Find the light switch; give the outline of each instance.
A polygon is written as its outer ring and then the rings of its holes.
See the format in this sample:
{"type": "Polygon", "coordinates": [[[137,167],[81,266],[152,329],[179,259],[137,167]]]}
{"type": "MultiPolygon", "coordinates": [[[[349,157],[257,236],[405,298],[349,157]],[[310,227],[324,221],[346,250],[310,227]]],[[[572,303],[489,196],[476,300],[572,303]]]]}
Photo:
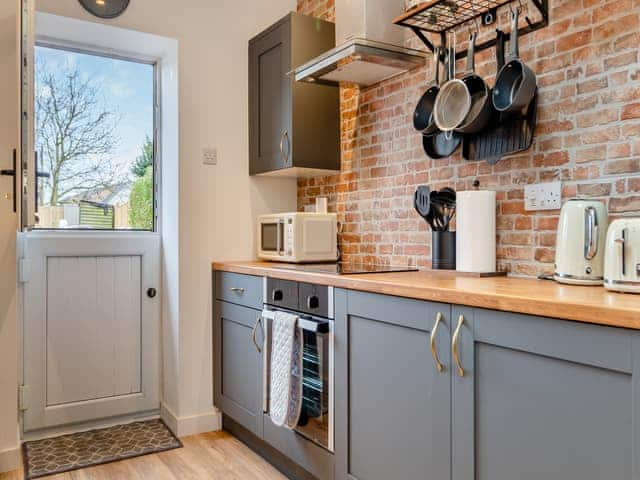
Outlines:
{"type": "Polygon", "coordinates": [[[218,159],[218,157],[217,148],[213,148],[209,147],[210,148],[203,148],[202,158],[203,160],[203,164],[208,165],[217,165],[218,159]]]}

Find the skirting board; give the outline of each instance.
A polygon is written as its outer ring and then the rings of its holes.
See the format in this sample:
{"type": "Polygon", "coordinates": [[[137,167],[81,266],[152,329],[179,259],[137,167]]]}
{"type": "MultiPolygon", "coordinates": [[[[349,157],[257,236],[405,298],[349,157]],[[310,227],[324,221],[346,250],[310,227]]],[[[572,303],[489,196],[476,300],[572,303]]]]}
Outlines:
{"type": "Polygon", "coordinates": [[[192,416],[178,417],[166,404],[162,403],[161,408],[161,417],[173,433],[178,437],[183,437],[213,431],[221,430],[222,426],[221,414],[214,406],[210,412],[208,412],[192,416]]]}
{"type": "Polygon", "coordinates": [[[20,445],[14,448],[0,451],[0,474],[14,470],[18,469],[21,465],[22,461],[20,445]]]}

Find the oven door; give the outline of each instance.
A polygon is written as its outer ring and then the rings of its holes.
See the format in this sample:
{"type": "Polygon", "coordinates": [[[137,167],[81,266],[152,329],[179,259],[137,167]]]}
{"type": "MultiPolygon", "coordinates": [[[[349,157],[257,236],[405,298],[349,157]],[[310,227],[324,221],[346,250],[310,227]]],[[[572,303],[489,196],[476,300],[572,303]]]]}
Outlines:
{"type": "MultiPolygon", "coordinates": [[[[333,335],[333,321],[327,319],[291,312],[299,316],[299,327],[302,331],[303,337],[303,370],[302,389],[303,397],[300,417],[295,431],[311,441],[332,452],[334,451],[334,409],[333,384],[334,362],[333,335]]],[[[263,320],[266,332],[263,353],[264,357],[263,408],[265,413],[269,414],[272,327],[273,309],[264,309],[263,314],[263,320]]]]}
{"type": "Polygon", "coordinates": [[[277,220],[264,220],[259,222],[259,250],[260,256],[268,258],[276,258],[284,254],[284,245],[285,225],[284,220],[279,219],[277,220]]]}

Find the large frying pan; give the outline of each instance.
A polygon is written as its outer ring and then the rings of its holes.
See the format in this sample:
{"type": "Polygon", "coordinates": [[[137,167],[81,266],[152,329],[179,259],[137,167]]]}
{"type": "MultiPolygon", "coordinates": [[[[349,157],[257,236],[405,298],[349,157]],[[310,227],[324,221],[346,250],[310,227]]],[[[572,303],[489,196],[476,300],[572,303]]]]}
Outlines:
{"type": "Polygon", "coordinates": [[[484,79],[475,73],[475,63],[474,59],[475,51],[475,45],[477,37],[477,32],[474,32],[471,37],[468,52],[468,60],[467,71],[464,77],[461,79],[467,90],[467,93],[470,99],[470,107],[466,116],[462,122],[455,130],[460,133],[475,133],[480,131],[486,126],[494,111],[492,100],[491,91],[485,82],[484,79]]]}
{"type": "Polygon", "coordinates": [[[497,76],[492,96],[495,109],[500,112],[507,112],[520,111],[530,103],[534,96],[537,88],[536,76],[534,72],[521,61],[519,57],[518,40],[518,23],[519,11],[517,8],[512,14],[511,45],[511,49],[509,61],[500,71],[497,76]]]}
{"type": "Polygon", "coordinates": [[[431,85],[421,97],[414,111],[413,120],[414,128],[425,135],[433,134],[438,130],[433,119],[433,107],[440,88],[439,81],[440,48],[436,48],[434,52],[434,68],[435,70],[434,79],[431,85]]]}

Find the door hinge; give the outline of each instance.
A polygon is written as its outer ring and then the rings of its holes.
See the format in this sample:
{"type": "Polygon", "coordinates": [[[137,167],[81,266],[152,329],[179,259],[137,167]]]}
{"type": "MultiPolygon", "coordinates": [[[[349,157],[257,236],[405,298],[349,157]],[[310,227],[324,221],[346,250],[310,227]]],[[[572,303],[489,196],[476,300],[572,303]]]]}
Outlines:
{"type": "Polygon", "coordinates": [[[19,399],[18,397],[19,409],[20,411],[24,411],[28,410],[28,386],[24,385],[19,385],[18,387],[19,399]]]}
{"type": "Polygon", "coordinates": [[[25,283],[30,280],[31,268],[31,261],[21,257],[18,261],[18,281],[21,283],[25,283]]]}

